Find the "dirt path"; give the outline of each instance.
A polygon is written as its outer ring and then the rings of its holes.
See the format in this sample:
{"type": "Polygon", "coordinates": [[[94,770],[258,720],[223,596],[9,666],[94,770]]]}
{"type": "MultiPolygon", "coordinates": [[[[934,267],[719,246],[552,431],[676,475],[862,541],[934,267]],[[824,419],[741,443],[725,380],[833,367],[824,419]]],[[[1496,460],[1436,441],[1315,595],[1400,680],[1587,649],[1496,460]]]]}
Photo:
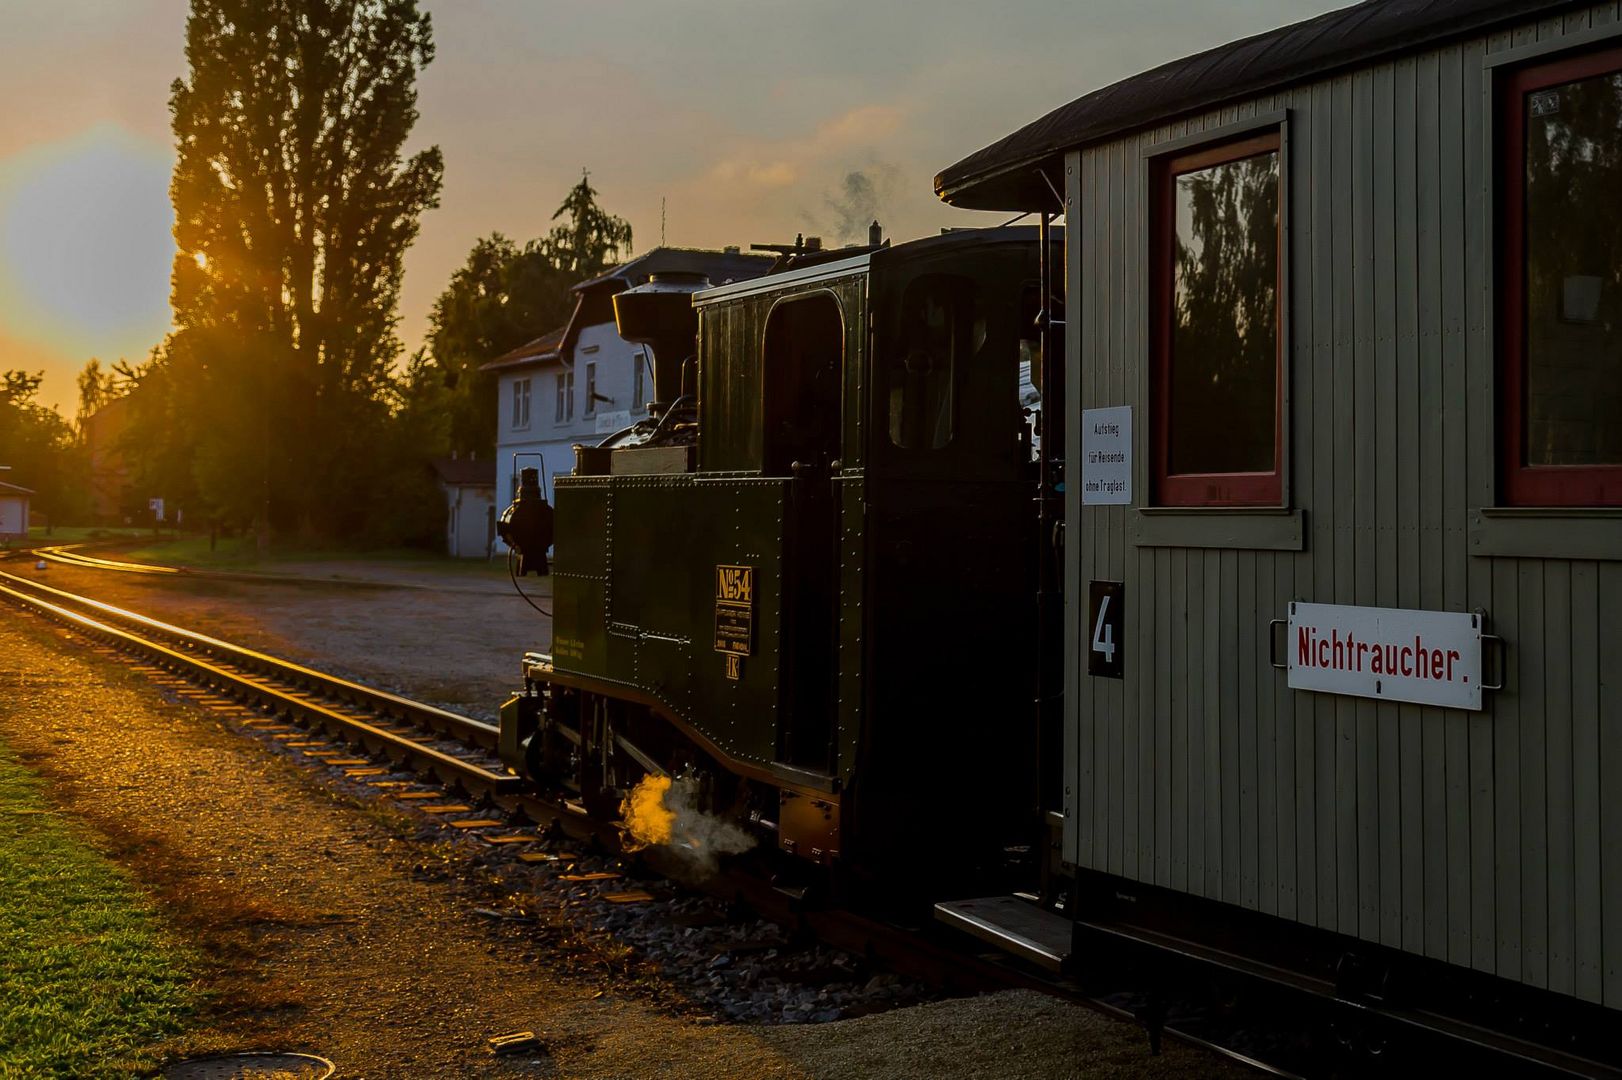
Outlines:
{"type": "Polygon", "coordinates": [[[4,608],[0,622],[0,736],[48,780],[51,799],[152,892],[177,928],[210,958],[202,985],[208,996],[196,1029],[170,1050],[292,1049],[318,1053],[338,1061],[343,1078],[496,1076],[643,1077],[909,1076],[930,1077],[1221,1075],[1215,1061],[1182,1052],[1150,1060],[1136,1031],[1076,1008],[1024,993],[936,1005],[817,1027],[765,1029],[712,1024],[658,1007],[672,991],[623,992],[624,980],[605,976],[613,961],[586,944],[549,941],[538,927],[492,924],[469,915],[475,901],[454,853],[410,839],[416,828],[373,800],[356,801],[228,728],[213,714],[168,701],[152,685],[39,621],[4,608]],[[483,1048],[487,1036],[522,1029],[539,1031],[551,1050],[546,1056],[496,1061],[483,1048]]]}

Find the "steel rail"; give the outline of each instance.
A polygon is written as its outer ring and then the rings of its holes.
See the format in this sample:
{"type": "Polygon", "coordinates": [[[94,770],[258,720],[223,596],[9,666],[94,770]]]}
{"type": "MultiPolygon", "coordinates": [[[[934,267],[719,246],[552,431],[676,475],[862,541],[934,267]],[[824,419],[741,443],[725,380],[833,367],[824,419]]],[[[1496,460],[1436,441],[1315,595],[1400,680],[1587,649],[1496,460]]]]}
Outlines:
{"type": "Polygon", "coordinates": [[[499,729],[490,724],[260,652],[23,577],[0,571],[0,581],[44,592],[72,604],[93,609],[119,622],[162,634],[188,650],[202,651],[232,663],[288,680],[323,695],[414,723],[485,749],[495,749],[499,742],[499,729]]]}
{"type": "Polygon", "coordinates": [[[33,549],[37,557],[62,564],[92,569],[117,570],[124,572],[154,575],[180,575],[187,572],[183,568],[152,564],[146,564],[102,559],[81,554],[64,546],[50,546],[33,549]]]}
{"type": "MultiPolygon", "coordinates": [[[[366,748],[371,753],[408,763],[472,794],[498,795],[519,790],[524,782],[504,769],[499,771],[423,744],[376,724],[376,719],[356,716],[273,681],[282,671],[301,677],[322,673],[230,645],[226,651],[252,657],[260,670],[248,672],[196,654],[183,647],[186,639],[206,639],[132,613],[5,574],[0,577],[67,597],[180,635],[182,647],[175,648],[1,583],[0,596],[45,614],[74,628],[112,641],[171,669],[179,669],[204,685],[236,692],[281,712],[290,713],[366,748]]],[[[390,707],[417,702],[376,691],[380,703],[390,707]]],[[[459,716],[464,731],[467,725],[490,726],[459,716]]],[[[345,680],[336,680],[348,688],[368,690],[345,680]]],[[[208,637],[213,645],[227,645],[208,637]]]]}

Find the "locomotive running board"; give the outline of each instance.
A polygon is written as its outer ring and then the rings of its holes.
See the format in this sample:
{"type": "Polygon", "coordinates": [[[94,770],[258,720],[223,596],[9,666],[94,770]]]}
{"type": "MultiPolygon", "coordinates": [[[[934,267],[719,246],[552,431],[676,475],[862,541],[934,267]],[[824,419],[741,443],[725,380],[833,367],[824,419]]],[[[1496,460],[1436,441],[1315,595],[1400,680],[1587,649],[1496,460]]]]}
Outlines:
{"type": "Polygon", "coordinates": [[[1059,972],[1070,957],[1073,927],[1069,919],[1015,896],[996,896],[939,902],[933,907],[937,921],[970,934],[1050,971],[1059,972]]]}

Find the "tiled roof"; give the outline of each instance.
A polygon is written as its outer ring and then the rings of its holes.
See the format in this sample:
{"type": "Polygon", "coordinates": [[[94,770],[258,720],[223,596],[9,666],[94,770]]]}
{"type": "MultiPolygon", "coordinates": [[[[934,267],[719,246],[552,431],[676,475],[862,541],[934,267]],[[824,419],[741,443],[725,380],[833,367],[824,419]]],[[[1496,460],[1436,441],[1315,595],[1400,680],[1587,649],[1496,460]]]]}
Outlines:
{"type": "Polygon", "coordinates": [[[555,358],[567,327],[560,326],[510,351],[480,365],[480,370],[490,371],[524,366],[555,358]]]}

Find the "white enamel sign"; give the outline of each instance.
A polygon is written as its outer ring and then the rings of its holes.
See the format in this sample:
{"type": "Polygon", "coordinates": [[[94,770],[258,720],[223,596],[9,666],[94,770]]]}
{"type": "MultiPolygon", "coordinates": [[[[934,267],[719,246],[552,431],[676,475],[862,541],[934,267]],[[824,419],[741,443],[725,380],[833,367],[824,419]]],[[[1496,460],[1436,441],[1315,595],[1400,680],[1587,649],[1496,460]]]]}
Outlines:
{"type": "Polygon", "coordinates": [[[1129,505],[1131,501],[1132,448],[1131,435],[1131,406],[1083,410],[1082,415],[1082,505],[1129,505]]]}
{"type": "Polygon", "coordinates": [[[1288,621],[1288,685],[1293,688],[1473,710],[1482,709],[1482,619],[1478,614],[1291,602],[1288,621]]]}

